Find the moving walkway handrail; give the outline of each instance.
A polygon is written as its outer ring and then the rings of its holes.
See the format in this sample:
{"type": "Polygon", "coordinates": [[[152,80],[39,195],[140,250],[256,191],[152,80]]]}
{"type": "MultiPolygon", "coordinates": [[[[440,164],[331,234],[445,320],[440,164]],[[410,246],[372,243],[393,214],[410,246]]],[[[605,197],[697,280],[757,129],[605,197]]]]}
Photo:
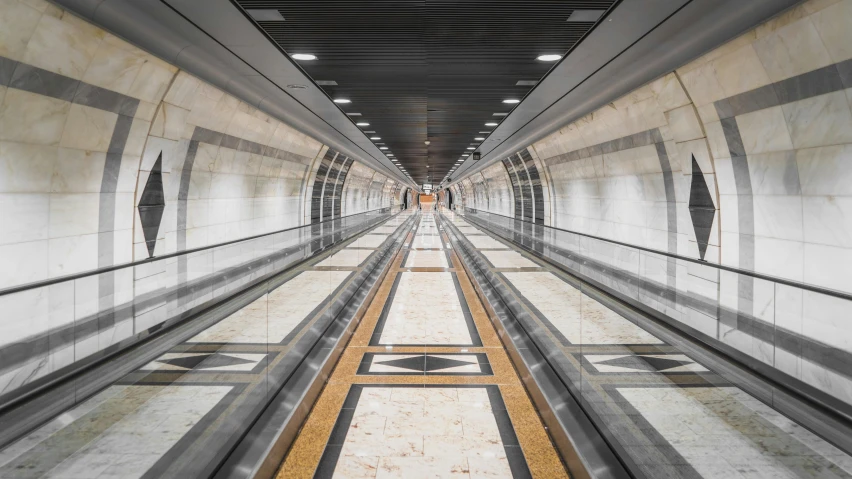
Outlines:
{"type": "MultiPolygon", "coordinates": [[[[730,272],[777,283],[847,300],[852,301],[852,294],[840,291],[791,280],[725,265],[708,262],[704,260],[683,256],[678,254],[622,242],[589,234],[541,224],[537,224],[529,220],[516,218],[501,214],[468,207],[464,207],[465,213],[469,211],[475,214],[483,213],[529,224],[535,227],[545,228],[590,238],[613,244],[677,259],[730,272]]],[[[531,236],[524,232],[520,233],[526,236],[531,236]]]]}
{"type": "Polygon", "coordinates": [[[392,210],[395,206],[384,207],[320,221],[316,223],[301,225],[274,231],[205,246],[192,248],[158,256],[152,256],[146,259],[99,268],[24,284],[6,288],[0,289],[0,297],[28,290],[40,288],[60,283],[97,275],[131,267],[139,266],[158,261],[187,255],[202,251],[221,247],[296,230],[311,227],[325,223],[386,210],[392,210]]]}

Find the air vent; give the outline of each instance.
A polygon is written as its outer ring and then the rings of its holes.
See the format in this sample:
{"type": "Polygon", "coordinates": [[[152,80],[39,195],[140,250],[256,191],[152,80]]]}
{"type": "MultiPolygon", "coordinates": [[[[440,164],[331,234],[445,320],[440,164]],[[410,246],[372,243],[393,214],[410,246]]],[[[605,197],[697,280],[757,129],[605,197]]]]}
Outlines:
{"type": "Polygon", "coordinates": [[[306,85],[296,84],[290,84],[286,86],[286,88],[291,89],[307,89],[307,87],[306,85]]]}
{"type": "Polygon", "coordinates": [[[314,82],[320,86],[338,86],[338,82],[331,80],[318,80],[314,82]]]}
{"type": "Polygon", "coordinates": [[[597,10],[590,9],[586,10],[574,10],[567,20],[569,22],[596,22],[605,12],[605,10],[597,10]]]}
{"type": "Polygon", "coordinates": [[[285,21],[285,18],[281,15],[279,11],[274,9],[251,9],[247,11],[252,18],[257,21],[285,21]]]}
{"type": "Polygon", "coordinates": [[[538,82],[539,81],[531,80],[521,80],[517,81],[516,86],[535,86],[538,82]]]}

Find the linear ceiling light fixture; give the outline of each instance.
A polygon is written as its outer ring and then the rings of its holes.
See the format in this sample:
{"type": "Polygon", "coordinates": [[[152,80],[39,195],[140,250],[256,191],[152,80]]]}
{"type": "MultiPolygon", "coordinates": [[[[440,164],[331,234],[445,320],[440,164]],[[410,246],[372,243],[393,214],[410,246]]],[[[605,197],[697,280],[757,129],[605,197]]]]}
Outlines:
{"type": "Polygon", "coordinates": [[[496,126],[499,124],[495,122],[489,122],[484,124],[486,125],[484,126],[496,126]]]}
{"type": "Polygon", "coordinates": [[[518,99],[504,99],[503,102],[505,104],[516,104],[520,102],[520,100],[518,99]]]}
{"type": "Polygon", "coordinates": [[[374,137],[370,137],[370,139],[375,141],[377,140],[381,140],[381,137],[375,136],[374,137]]]}
{"type": "Polygon", "coordinates": [[[365,127],[370,125],[369,123],[365,122],[359,122],[355,124],[360,127],[365,127]]]}
{"type": "Polygon", "coordinates": [[[337,98],[333,100],[335,104],[336,103],[341,104],[346,104],[351,103],[351,100],[350,99],[342,98],[337,98]]]}
{"type": "Polygon", "coordinates": [[[312,61],[317,60],[317,56],[312,54],[306,53],[295,53],[290,56],[295,60],[304,61],[312,61]]]}

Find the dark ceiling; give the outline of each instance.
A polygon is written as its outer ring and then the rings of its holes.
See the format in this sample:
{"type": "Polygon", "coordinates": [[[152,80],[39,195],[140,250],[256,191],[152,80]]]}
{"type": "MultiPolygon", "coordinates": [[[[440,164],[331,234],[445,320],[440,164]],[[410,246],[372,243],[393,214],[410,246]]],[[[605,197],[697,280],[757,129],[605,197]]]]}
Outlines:
{"type": "Polygon", "coordinates": [[[593,27],[594,21],[568,21],[576,9],[575,19],[591,10],[609,10],[616,0],[470,0],[366,1],[344,0],[233,0],[246,10],[276,9],[285,21],[257,21],[261,28],[289,54],[308,53],[318,56],[316,61],[296,61],[332,98],[348,98],[352,103],[339,105],[347,113],[362,113],[351,117],[354,122],[368,122],[371,126],[362,128],[368,135],[382,138],[375,142],[394,154],[416,183],[440,182],[460,157],[494,128],[484,124],[503,120],[493,113],[508,113],[515,105],[501,103],[506,98],[522,99],[555,63],[535,60],[541,54],[565,54],[593,27]]]}

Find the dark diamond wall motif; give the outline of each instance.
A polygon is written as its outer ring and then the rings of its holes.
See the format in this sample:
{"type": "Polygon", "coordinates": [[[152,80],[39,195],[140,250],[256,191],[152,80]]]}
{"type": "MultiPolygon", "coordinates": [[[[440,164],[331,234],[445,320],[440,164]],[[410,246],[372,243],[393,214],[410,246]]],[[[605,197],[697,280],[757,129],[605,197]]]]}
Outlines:
{"type": "Polygon", "coordinates": [[[693,154],[692,159],[692,179],[688,206],[701,259],[704,259],[708,245],[716,209],[711,195],[702,172],[693,154]]]}
{"type": "Polygon", "coordinates": [[[162,151],[156,161],[151,171],[144,188],[139,203],[138,208],[144,236],[149,255],[149,257],[153,257],[158,231],[165,207],[164,194],[162,176],[162,151]]]}

